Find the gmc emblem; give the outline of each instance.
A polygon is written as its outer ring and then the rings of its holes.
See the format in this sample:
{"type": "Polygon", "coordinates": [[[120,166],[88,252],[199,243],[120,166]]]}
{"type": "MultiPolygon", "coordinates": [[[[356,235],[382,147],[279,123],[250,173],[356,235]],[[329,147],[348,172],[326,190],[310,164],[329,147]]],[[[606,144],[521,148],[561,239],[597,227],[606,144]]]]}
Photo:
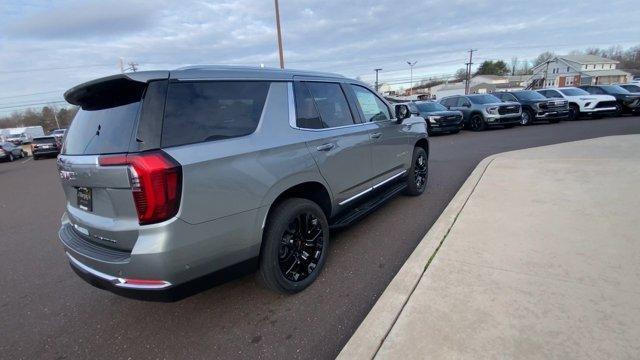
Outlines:
{"type": "Polygon", "coordinates": [[[68,171],[62,170],[60,172],[60,178],[64,180],[75,180],[76,178],[76,173],[72,171],[68,171]]]}

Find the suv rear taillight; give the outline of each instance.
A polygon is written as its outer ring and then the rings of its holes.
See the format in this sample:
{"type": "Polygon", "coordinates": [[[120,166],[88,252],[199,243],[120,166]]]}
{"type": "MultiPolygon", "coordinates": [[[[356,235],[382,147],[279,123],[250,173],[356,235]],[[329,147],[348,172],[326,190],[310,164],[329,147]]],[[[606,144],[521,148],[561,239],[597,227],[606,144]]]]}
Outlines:
{"type": "Polygon", "coordinates": [[[182,178],[181,166],[167,154],[161,151],[143,153],[108,155],[99,156],[99,166],[118,166],[127,165],[135,204],[140,225],[156,223],[164,221],[176,215],[180,205],[182,178]]]}

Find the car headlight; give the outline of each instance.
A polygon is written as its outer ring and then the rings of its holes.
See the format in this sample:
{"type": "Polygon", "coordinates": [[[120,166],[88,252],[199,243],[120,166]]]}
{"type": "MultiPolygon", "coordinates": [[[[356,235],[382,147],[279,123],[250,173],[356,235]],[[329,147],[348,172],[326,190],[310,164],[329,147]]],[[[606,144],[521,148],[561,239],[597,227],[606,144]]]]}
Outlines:
{"type": "Polygon", "coordinates": [[[437,121],[441,119],[441,117],[439,116],[428,116],[428,119],[430,123],[436,123],[437,121]]]}
{"type": "Polygon", "coordinates": [[[490,107],[486,107],[486,109],[485,109],[488,114],[498,114],[498,106],[492,106],[490,107]]]}

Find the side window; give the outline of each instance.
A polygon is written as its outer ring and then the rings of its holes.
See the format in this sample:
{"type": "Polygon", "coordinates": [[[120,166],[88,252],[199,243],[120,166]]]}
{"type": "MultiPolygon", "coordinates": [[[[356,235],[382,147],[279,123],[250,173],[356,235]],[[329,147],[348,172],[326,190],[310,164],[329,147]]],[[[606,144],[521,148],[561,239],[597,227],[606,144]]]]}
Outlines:
{"type": "Polygon", "coordinates": [[[324,128],[337,127],[355,124],[344,94],[340,85],[336,83],[308,82],[306,84],[310,93],[313,98],[324,128]]]}
{"type": "Polygon", "coordinates": [[[587,89],[587,91],[593,94],[604,94],[604,91],[599,88],[595,87],[591,87],[587,89]]]}
{"type": "Polygon", "coordinates": [[[382,121],[392,119],[388,107],[379,98],[366,88],[356,85],[352,85],[352,89],[354,90],[358,104],[362,111],[367,122],[376,121],[382,121]]]}
{"type": "Polygon", "coordinates": [[[453,106],[460,107],[469,107],[470,105],[470,104],[469,100],[463,97],[459,97],[457,103],[453,106]]]}
{"type": "Polygon", "coordinates": [[[270,82],[244,81],[209,81],[205,82],[170,82],[165,108],[161,142],[163,146],[173,146],[238,137],[248,135],[254,132],[260,119],[270,85],[270,82]]]}
{"type": "Polygon", "coordinates": [[[556,98],[561,98],[563,97],[559,92],[554,90],[549,90],[551,91],[548,91],[549,96],[556,98]]]}
{"type": "Polygon", "coordinates": [[[315,129],[320,129],[324,127],[317,110],[314,101],[305,83],[296,81],[294,84],[294,93],[296,108],[296,124],[298,128],[315,129]]]}
{"type": "Polygon", "coordinates": [[[514,95],[505,93],[502,99],[502,100],[507,101],[512,101],[516,102],[518,101],[514,95]]]}
{"type": "Polygon", "coordinates": [[[457,98],[455,97],[450,97],[452,98],[448,98],[444,99],[441,101],[442,105],[448,108],[450,107],[454,107],[457,101],[457,98]]]}

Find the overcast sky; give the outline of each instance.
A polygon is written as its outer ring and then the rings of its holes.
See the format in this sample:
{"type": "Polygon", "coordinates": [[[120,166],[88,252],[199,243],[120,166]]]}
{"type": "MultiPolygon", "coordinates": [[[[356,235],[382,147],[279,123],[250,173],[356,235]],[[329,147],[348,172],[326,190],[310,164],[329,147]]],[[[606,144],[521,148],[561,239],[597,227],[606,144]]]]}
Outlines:
{"type": "MultiPolygon", "coordinates": [[[[474,56],[477,63],[485,59],[532,59],[545,49],[561,53],[594,46],[620,45],[624,47],[640,44],[640,8],[636,0],[616,1],[563,1],[451,0],[435,1],[413,0],[342,1],[336,0],[280,0],[286,67],[336,72],[369,81],[376,67],[384,68],[380,75],[382,81],[403,81],[409,77],[407,60],[417,61],[413,77],[454,72],[464,64],[468,48],[478,49],[474,56]]],[[[80,82],[119,72],[119,58],[138,63],[140,70],[169,69],[192,64],[230,64],[278,66],[273,0],[182,1],[8,1],[0,2],[0,115],[6,115],[15,105],[61,100],[63,91],[80,82]]]]}

